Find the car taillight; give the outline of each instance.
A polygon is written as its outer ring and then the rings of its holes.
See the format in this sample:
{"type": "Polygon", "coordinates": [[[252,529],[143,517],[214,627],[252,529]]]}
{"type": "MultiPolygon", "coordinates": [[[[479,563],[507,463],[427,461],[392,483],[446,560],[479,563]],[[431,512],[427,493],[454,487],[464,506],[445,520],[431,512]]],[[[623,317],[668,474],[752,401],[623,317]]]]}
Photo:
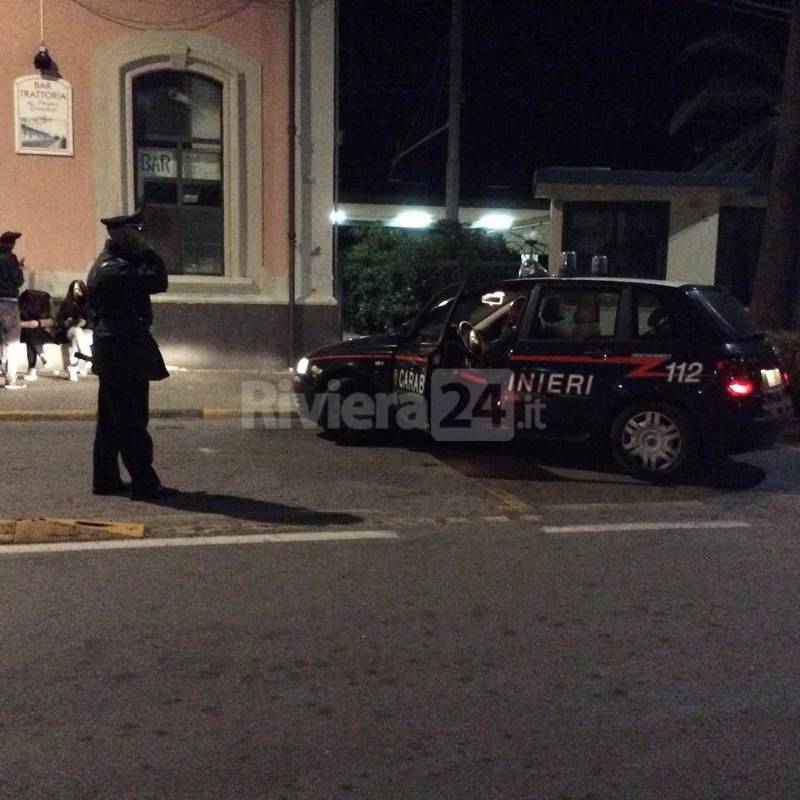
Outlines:
{"type": "Polygon", "coordinates": [[[726,383],[726,390],[732,397],[745,397],[751,395],[755,390],[755,384],[749,378],[743,377],[729,377],[726,383]]]}
{"type": "Polygon", "coordinates": [[[786,369],[782,372],[783,380],[785,385],[788,386],[790,382],[790,378],[789,373],[786,369]]]}
{"type": "Polygon", "coordinates": [[[726,360],[717,361],[716,366],[719,376],[728,395],[737,398],[744,398],[752,395],[758,391],[758,385],[753,377],[748,372],[744,364],[738,360],[726,360]]]}

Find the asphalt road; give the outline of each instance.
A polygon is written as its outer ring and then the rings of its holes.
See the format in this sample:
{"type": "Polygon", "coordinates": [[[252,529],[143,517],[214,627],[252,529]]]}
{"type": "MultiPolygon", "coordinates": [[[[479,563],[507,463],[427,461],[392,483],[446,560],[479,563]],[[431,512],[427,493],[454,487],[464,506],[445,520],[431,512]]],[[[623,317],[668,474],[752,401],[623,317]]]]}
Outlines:
{"type": "Polygon", "coordinates": [[[636,483],[576,454],[414,446],[339,447],[306,431],[243,431],[235,423],[163,423],[153,425],[162,477],[187,491],[168,507],[88,495],[91,425],[68,423],[5,426],[4,457],[14,465],[0,489],[1,516],[76,516],[146,522],[149,548],[0,553],[0,798],[206,798],[255,799],[577,798],[796,798],[800,728],[797,519],[799,450],[792,447],[755,455],[679,486],[655,487],[636,483]],[[250,537],[244,543],[225,543],[230,535],[250,537]]]}

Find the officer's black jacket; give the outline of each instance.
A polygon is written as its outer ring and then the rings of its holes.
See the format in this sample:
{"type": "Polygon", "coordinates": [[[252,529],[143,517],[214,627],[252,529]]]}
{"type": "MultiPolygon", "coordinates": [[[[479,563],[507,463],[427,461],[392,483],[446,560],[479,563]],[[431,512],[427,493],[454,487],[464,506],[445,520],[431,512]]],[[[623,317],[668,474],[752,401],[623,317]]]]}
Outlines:
{"type": "Polygon", "coordinates": [[[16,256],[6,245],[0,245],[0,298],[17,298],[19,294],[19,288],[24,282],[24,277],[22,269],[16,256]]]}
{"type": "Polygon", "coordinates": [[[89,303],[95,318],[95,337],[114,336],[132,336],[148,332],[152,323],[152,310],[150,295],[167,291],[168,279],[165,264],[155,251],[148,249],[140,253],[125,253],[110,239],[91,268],[87,281],[89,303]]]}
{"type": "Polygon", "coordinates": [[[127,253],[109,239],[92,267],[87,280],[88,300],[94,318],[93,373],[118,380],[161,380],[169,375],[158,347],[150,332],[152,321],[152,307],[149,295],[166,291],[168,287],[167,271],[163,260],[151,249],[138,253],[127,253]]]}

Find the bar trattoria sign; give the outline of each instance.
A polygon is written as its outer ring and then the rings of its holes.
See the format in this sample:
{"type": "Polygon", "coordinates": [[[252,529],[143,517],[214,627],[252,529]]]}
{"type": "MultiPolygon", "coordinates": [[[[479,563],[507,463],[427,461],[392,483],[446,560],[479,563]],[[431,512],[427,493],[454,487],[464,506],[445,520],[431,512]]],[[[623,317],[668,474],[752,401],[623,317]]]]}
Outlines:
{"type": "Polygon", "coordinates": [[[73,156],[72,91],[71,85],[63,79],[46,79],[39,75],[31,75],[18,78],[14,82],[15,128],[16,153],[28,154],[73,156]]]}

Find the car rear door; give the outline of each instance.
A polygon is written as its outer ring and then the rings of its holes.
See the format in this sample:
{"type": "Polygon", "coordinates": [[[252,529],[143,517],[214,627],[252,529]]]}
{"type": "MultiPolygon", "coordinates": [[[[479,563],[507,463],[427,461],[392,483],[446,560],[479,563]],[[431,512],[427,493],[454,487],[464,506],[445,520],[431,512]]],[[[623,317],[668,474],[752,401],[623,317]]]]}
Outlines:
{"type": "Polygon", "coordinates": [[[517,404],[517,426],[528,434],[550,438],[584,439],[594,432],[620,365],[615,356],[616,338],[621,309],[622,285],[581,280],[569,281],[542,281],[533,312],[527,315],[522,331],[509,361],[513,374],[513,391],[517,404]]]}
{"type": "Polygon", "coordinates": [[[700,407],[703,394],[714,374],[715,364],[720,355],[720,339],[709,335],[695,314],[682,291],[673,287],[634,283],[626,289],[624,303],[627,312],[621,322],[615,354],[622,368],[613,397],[614,405],[646,399],[670,403],[690,412],[700,407]]]}

